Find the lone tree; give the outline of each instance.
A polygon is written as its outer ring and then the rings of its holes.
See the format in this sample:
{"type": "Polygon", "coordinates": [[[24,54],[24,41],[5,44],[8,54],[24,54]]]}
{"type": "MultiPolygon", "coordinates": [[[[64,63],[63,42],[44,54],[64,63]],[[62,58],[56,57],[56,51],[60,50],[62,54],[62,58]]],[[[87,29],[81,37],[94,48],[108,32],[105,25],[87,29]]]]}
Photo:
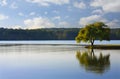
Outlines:
{"type": "Polygon", "coordinates": [[[91,46],[93,49],[94,45],[94,41],[96,40],[100,40],[100,41],[104,40],[108,40],[109,42],[110,38],[110,30],[107,25],[106,25],[102,22],[94,22],[96,23],[86,25],[84,28],[80,29],[80,30],[76,38],[74,39],[78,42],[76,43],[85,42],[91,43],[91,46]]]}

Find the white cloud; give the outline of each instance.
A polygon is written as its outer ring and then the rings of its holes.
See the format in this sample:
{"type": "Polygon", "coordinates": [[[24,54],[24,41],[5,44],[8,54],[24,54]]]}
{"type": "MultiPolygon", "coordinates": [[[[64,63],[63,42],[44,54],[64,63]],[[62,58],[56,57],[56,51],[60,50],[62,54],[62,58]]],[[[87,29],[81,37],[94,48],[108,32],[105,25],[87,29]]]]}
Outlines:
{"type": "Polygon", "coordinates": [[[12,29],[24,29],[22,26],[18,25],[14,25],[12,26],[7,26],[7,28],[12,29]]]}
{"type": "Polygon", "coordinates": [[[18,14],[19,16],[23,16],[25,15],[21,12],[19,12],[18,14]]]}
{"type": "Polygon", "coordinates": [[[68,22],[64,21],[60,22],[59,21],[58,27],[62,28],[66,28],[70,27],[70,24],[68,22]]]}
{"type": "Polygon", "coordinates": [[[6,6],[7,5],[7,1],[5,0],[0,0],[0,5],[2,6],[6,6]]]}
{"type": "Polygon", "coordinates": [[[18,8],[17,4],[14,2],[10,5],[10,8],[14,9],[18,8]]]}
{"type": "Polygon", "coordinates": [[[53,14],[54,13],[58,14],[60,12],[57,10],[53,10],[53,14]]]}
{"type": "Polygon", "coordinates": [[[65,16],[65,18],[69,18],[71,16],[65,16]]]}
{"type": "Polygon", "coordinates": [[[100,9],[96,9],[98,10],[94,10],[93,9],[92,14],[103,14],[104,12],[100,9]]]}
{"type": "Polygon", "coordinates": [[[94,7],[100,7],[104,10],[102,11],[109,12],[120,12],[120,0],[92,0],[91,4],[90,5],[94,7]]]}
{"type": "Polygon", "coordinates": [[[25,20],[24,23],[25,24],[27,29],[32,29],[45,28],[50,28],[55,27],[55,24],[48,19],[49,18],[36,17],[37,18],[29,19],[25,20]]]}
{"type": "Polygon", "coordinates": [[[107,25],[111,28],[120,28],[120,24],[119,20],[115,19],[109,22],[107,22],[107,25]]]}
{"type": "Polygon", "coordinates": [[[72,11],[72,7],[70,6],[68,6],[68,11],[72,11]]]}
{"type": "Polygon", "coordinates": [[[28,15],[32,16],[36,14],[35,12],[32,12],[28,15]]]}
{"type": "Polygon", "coordinates": [[[47,11],[43,13],[46,15],[49,13],[47,11]]]}
{"type": "Polygon", "coordinates": [[[107,25],[109,26],[107,27],[114,28],[120,28],[120,24],[119,20],[115,19],[111,21],[108,20],[104,18],[100,15],[92,15],[90,16],[81,18],[79,22],[79,26],[80,25],[83,27],[87,24],[93,23],[99,21],[103,22],[107,25]]]}
{"type": "Polygon", "coordinates": [[[78,3],[79,2],[76,2],[72,5],[74,5],[74,7],[82,9],[85,9],[86,8],[86,4],[82,2],[78,3]]]}
{"type": "Polygon", "coordinates": [[[18,15],[21,16],[27,17],[32,16],[36,14],[35,12],[31,12],[27,15],[23,14],[25,13],[19,12],[18,15]]]}
{"type": "Polygon", "coordinates": [[[50,4],[54,4],[59,5],[68,4],[69,2],[69,0],[26,0],[27,2],[36,3],[42,6],[49,6],[50,4]]]}
{"type": "Polygon", "coordinates": [[[53,17],[53,20],[60,20],[62,18],[60,16],[57,16],[53,17]]]}
{"type": "Polygon", "coordinates": [[[83,25],[83,26],[87,24],[99,21],[103,22],[107,22],[107,21],[104,17],[103,19],[101,15],[91,15],[91,16],[80,18],[79,23],[79,25],[83,25]]]}
{"type": "Polygon", "coordinates": [[[15,29],[21,29],[23,27],[19,25],[16,25],[12,27],[15,29]]]}
{"type": "Polygon", "coordinates": [[[0,14],[0,20],[4,20],[9,18],[9,17],[3,14],[0,14]]]}

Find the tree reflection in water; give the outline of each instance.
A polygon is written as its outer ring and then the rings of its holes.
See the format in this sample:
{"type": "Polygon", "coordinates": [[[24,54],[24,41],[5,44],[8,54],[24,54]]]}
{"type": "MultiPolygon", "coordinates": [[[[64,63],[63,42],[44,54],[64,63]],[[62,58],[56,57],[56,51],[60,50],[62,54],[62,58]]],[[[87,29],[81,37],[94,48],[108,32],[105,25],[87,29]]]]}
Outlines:
{"type": "Polygon", "coordinates": [[[77,51],[76,56],[77,60],[78,60],[80,65],[86,69],[88,71],[94,72],[100,74],[104,73],[107,69],[108,71],[110,67],[110,60],[109,59],[110,55],[109,54],[107,55],[103,55],[102,53],[98,54],[100,55],[98,56],[95,55],[93,49],[91,52],[85,51],[87,52],[83,52],[77,51]]]}

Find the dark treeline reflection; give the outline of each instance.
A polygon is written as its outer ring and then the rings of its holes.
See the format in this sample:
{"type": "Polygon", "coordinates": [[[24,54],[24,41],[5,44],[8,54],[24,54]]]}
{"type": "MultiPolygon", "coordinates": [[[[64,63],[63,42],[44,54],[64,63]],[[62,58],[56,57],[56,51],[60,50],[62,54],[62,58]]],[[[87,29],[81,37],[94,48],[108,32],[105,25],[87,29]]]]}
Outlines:
{"type": "Polygon", "coordinates": [[[95,54],[93,50],[91,51],[90,52],[88,51],[83,52],[77,51],[76,53],[76,57],[79,62],[79,64],[83,67],[88,71],[89,71],[100,74],[104,73],[107,69],[108,71],[110,67],[110,58],[109,60],[110,56],[109,54],[107,55],[103,55],[101,52],[98,56],[96,55],[95,54]]]}

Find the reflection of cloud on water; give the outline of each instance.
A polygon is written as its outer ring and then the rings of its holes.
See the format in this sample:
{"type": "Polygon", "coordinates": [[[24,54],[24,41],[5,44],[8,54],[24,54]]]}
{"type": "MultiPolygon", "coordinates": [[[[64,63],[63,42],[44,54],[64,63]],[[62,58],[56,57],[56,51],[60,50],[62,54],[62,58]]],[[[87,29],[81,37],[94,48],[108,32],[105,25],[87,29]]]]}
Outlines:
{"type": "Polygon", "coordinates": [[[76,53],[76,57],[79,62],[80,65],[85,68],[86,71],[88,71],[96,73],[101,74],[108,70],[109,70],[110,66],[110,58],[109,60],[110,56],[108,53],[108,55],[104,55],[101,53],[100,52],[99,56],[96,56],[93,51],[91,52],[86,51],[84,52],[77,51],[76,53]]]}

